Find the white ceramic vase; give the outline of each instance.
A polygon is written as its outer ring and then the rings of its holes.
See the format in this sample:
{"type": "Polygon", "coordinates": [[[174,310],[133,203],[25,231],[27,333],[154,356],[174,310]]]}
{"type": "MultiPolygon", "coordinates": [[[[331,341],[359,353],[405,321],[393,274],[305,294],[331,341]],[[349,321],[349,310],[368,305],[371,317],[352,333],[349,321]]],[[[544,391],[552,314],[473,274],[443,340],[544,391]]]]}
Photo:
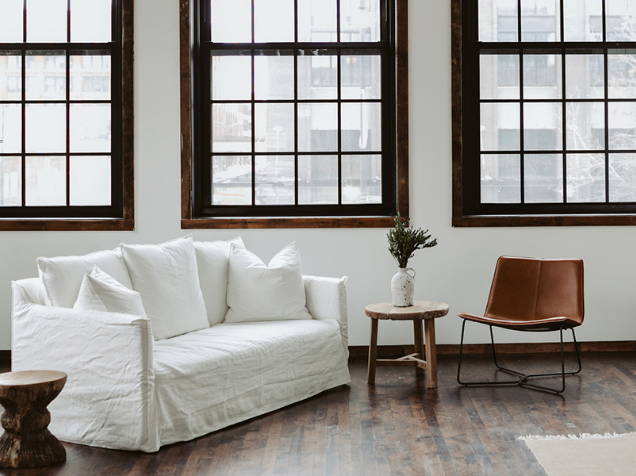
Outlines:
{"type": "Polygon", "coordinates": [[[411,268],[399,268],[397,273],[393,277],[391,281],[392,305],[396,307],[407,307],[413,305],[414,287],[415,270],[411,268]]]}

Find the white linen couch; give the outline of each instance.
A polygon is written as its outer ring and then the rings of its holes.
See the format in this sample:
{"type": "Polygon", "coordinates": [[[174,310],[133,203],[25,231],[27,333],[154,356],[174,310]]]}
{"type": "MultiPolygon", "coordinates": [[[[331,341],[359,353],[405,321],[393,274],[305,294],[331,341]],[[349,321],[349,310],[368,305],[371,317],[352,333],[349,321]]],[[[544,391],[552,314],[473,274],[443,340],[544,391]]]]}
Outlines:
{"type": "Polygon", "coordinates": [[[286,406],[351,381],[348,369],[346,295],[344,280],[305,276],[304,281],[308,308],[313,320],[257,322],[230,324],[224,323],[169,339],[153,340],[148,319],[122,314],[80,311],[48,305],[42,281],[38,277],[12,282],[12,370],[49,369],[64,371],[69,377],[65,388],[49,408],[52,414],[51,431],[63,441],[107,448],[156,452],[161,446],[180,441],[186,441],[286,406]]]}

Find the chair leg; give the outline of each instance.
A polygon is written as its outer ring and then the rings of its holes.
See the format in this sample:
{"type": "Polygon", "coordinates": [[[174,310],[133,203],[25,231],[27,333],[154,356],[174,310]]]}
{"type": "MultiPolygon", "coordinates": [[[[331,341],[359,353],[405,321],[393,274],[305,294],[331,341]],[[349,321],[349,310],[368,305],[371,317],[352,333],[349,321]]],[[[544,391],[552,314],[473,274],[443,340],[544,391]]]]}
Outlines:
{"type": "Polygon", "coordinates": [[[461,367],[463,359],[463,345],[466,322],[464,319],[462,326],[462,331],[460,344],[457,380],[459,384],[467,387],[494,386],[518,386],[529,389],[559,395],[565,391],[565,377],[571,375],[575,375],[581,372],[582,369],[579,346],[576,340],[575,331],[571,327],[577,361],[577,370],[566,372],[565,367],[565,353],[563,335],[563,329],[559,329],[560,338],[561,372],[552,373],[530,374],[525,374],[521,372],[501,366],[498,362],[492,326],[489,326],[491,341],[492,358],[495,366],[498,370],[518,378],[517,380],[495,381],[473,381],[469,382],[461,380],[461,367]],[[561,388],[555,388],[529,383],[528,380],[539,378],[549,378],[551,377],[561,377],[561,388]]]}

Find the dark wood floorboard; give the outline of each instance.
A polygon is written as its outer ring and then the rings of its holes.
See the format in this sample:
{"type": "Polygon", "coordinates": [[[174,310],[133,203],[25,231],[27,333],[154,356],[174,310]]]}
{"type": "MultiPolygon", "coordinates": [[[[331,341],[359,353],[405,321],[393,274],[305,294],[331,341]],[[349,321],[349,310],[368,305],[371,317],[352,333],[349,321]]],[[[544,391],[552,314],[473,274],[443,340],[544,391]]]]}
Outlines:
{"type": "MultiPolygon", "coordinates": [[[[172,445],[155,454],[113,451],[67,444],[68,461],[64,466],[45,470],[9,471],[0,474],[23,475],[79,475],[130,476],[163,475],[265,476],[412,475],[541,475],[545,474],[519,436],[554,434],[624,432],[636,432],[636,354],[632,353],[584,354],[584,373],[569,379],[565,399],[517,388],[482,388],[460,389],[455,382],[456,359],[451,356],[440,356],[440,387],[436,392],[424,389],[424,379],[409,368],[378,368],[375,388],[366,385],[366,363],[360,360],[351,363],[352,387],[341,387],[290,407],[190,442],[172,445]]],[[[467,377],[491,377],[495,375],[487,357],[473,357],[467,363],[467,377]]],[[[545,368],[544,355],[526,357],[508,356],[502,361],[533,371],[545,368]]]]}

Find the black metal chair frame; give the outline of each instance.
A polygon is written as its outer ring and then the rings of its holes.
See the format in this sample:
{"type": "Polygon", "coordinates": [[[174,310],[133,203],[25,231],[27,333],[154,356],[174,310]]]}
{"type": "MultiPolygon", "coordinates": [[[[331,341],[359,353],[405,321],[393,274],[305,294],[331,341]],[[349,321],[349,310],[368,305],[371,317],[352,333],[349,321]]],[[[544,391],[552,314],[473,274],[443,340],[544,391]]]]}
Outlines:
{"type": "MultiPolygon", "coordinates": [[[[566,371],[565,366],[565,355],[563,334],[564,328],[558,329],[560,337],[561,372],[551,373],[527,374],[501,366],[498,362],[493,333],[492,325],[489,325],[493,361],[497,370],[508,374],[518,378],[515,380],[493,381],[461,381],[461,369],[463,358],[463,349],[465,329],[467,320],[465,318],[462,325],[461,340],[459,352],[459,360],[457,374],[457,382],[464,387],[508,387],[517,386],[528,389],[557,395],[561,395],[566,390],[566,384],[565,377],[577,374],[581,372],[582,368],[579,345],[576,339],[574,328],[570,327],[572,334],[578,366],[577,370],[573,371],[566,371]],[[555,377],[561,377],[561,388],[556,388],[533,384],[528,381],[532,379],[553,378],[555,377]]],[[[538,329],[534,330],[524,330],[524,332],[544,332],[555,331],[555,329],[538,329]]]]}

